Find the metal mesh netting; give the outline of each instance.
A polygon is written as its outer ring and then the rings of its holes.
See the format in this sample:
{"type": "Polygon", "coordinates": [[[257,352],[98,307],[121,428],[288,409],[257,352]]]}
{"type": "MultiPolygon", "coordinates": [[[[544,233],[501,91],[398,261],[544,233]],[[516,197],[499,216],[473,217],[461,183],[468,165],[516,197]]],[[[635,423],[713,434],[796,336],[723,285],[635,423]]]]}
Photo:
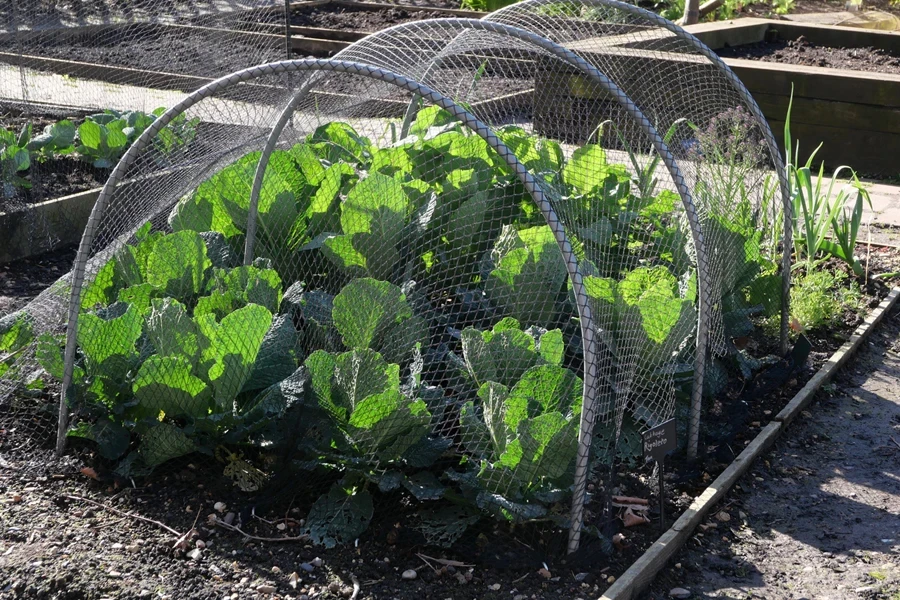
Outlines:
{"type": "MultiPolygon", "coordinates": [[[[580,532],[588,467],[640,455],[639,432],[675,416],[678,398],[698,400],[704,385],[705,310],[712,314],[714,339],[732,341],[732,312],[759,326],[762,309],[779,313],[778,237],[759,220],[781,210],[748,185],[764,175],[771,157],[758,147],[766,132],[738,94],[705,112],[685,99],[680,111],[619,83],[627,53],[572,52],[548,39],[505,24],[452,19],[395,27],[350,46],[336,62],[310,61],[258,67],[201,90],[154,124],[118,166],[100,199],[84,239],[71,290],[68,277],[2,325],[9,352],[1,397],[6,405],[48,402],[47,381],[66,378],[75,434],[93,439],[123,473],[140,473],[195,450],[231,457],[227,473],[254,489],[289,459],[296,468],[329,473],[336,485],[310,509],[312,538],[328,543],[352,540],[371,519],[371,490],[402,490],[423,503],[422,521],[446,544],[481,510],[511,521],[549,519],[580,532]],[[216,125],[172,152],[159,152],[152,137],[180,114],[216,125]],[[752,295],[762,270],[734,283],[730,276],[771,260],[778,283],[767,305],[752,295]],[[67,295],[71,294],[69,344],[62,355],[67,295]]],[[[615,44],[666,38],[635,13],[610,7],[592,12],[566,2],[560,17],[525,2],[522,14],[534,9],[570,47],[580,26],[615,44]]],[[[708,73],[702,90],[718,84],[724,75],[708,73]]],[[[738,360],[714,344],[716,361],[738,360]]],[[[671,57],[649,51],[661,66],[671,57]]],[[[517,20],[503,11],[491,18],[517,20]]]]}

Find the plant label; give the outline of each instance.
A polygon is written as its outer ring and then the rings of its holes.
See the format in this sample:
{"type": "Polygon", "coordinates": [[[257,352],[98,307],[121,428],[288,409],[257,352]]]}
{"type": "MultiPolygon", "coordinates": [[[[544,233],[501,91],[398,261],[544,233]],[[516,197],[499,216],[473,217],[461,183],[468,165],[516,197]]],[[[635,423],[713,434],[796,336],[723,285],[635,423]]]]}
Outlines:
{"type": "Polygon", "coordinates": [[[645,459],[651,459],[661,463],[668,453],[676,449],[676,433],[677,431],[675,419],[671,419],[644,432],[642,436],[643,440],[643,454],[645,459]]]}

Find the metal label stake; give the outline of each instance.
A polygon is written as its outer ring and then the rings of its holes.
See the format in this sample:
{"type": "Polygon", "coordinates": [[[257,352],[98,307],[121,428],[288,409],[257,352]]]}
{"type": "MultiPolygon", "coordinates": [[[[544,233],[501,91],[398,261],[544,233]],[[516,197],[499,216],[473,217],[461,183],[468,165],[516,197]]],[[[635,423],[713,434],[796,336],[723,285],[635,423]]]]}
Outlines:
{"type": "Polygon", "coordinates": [[[671,419],[646,431],[642,434],[643,442],[643,453],[645,460],[656,460],[658,468],[659,484],[658,494],[659,498],[660,524],[661,532],[665,533],[664,486],[664,460],[666,455],[676,449],[677,445],[676,437],[677,433],[676,421],[671,419]]]}

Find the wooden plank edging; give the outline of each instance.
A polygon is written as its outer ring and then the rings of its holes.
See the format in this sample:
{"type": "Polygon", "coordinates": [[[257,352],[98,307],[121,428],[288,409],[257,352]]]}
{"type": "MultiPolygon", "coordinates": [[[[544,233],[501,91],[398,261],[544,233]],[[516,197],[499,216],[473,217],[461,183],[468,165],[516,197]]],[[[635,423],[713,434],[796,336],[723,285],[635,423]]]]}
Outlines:
{"type": "Polygon", "coordinates": [[[706,515],[763,452],[769,448],[790,423],[813,399],[816,393],[859,348],[863,341],[897,302],[900,297],[900,288],[893,288],[889,294],[869,315],[852,336],[774,418],[714,481],[684,512],[668,530],[604,592],[599,600],[632,600],[651,583],[653,579],[671,557],[683,546],[706,515]]]}

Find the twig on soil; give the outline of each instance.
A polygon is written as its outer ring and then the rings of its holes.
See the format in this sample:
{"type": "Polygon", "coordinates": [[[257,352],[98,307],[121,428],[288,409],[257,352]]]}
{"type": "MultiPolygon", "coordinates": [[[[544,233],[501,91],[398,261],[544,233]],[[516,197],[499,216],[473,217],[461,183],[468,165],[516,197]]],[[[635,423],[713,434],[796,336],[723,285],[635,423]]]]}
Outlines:
{"type": "Polygon", "coordinates": [[[195,528],[201,512],[202,510],[202,505],[198,510],[197,514],[193,523],[191,527],[187,532],[180,536],[173,546],[173,549],[178,549],[187,550],[189,546],[191,536],[196,532],[195,528]]]}
{"type": "Polygon", "coordinates": [[[892,436],[891,435],[891,440],[899,449],[900,447],[900,442],[899,442],[892,436]]]}
{"type": "Polygon", "coordinates": [[[434,558],[417,552],[417,556],[427,563],[429,560],[445,566],[452,566],[456,568],[465,568],[474,567],[474,564],[467,564],[459,561],[447,559],[442,559],[434,558]]]}
{"type": "Polygon", "coordinates": [[[308,535],[279,537],[262,537],[249,534],[245,532],[236,526],[227,524],[223,521],[217,519],[215,522],[216,525],[239,533],[249,539],[266,542],[281,542],[304,541],[308,540],[308,535]]]}
{"type": "Polygon", "coordinates": [[[352,594],[348,600],[357,600],[361,588],[359,582],[355,574],[350,573],[350,578],[353,585],[353,590],[352,594]]]}
{"type": "Polygon", "coordinates": [[[178,537],[183,535],[174,529],[158,521],[132,513],[125,512],[114,508],[99,502],[94,501],[90,499],[71,495],[64,495],[63,497],[70,500],[79,501],[93,505],[124,517],[133,518],[155,525],[178,537]]]}
{"type": "Polygon", "coordinates": [[[528,577],[529,573],[526,573],[526,574],[519,578],[513,581],[512,584],[518,583],[528,577]]]}

